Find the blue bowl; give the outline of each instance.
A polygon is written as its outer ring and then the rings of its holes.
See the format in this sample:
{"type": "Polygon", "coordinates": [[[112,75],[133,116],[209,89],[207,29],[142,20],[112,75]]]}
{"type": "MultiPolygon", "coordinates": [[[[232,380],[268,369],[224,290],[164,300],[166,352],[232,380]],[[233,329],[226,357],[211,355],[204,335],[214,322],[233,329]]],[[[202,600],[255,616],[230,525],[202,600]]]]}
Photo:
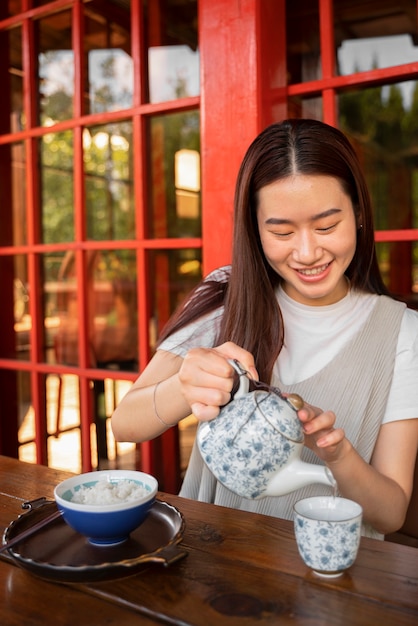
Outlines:
{"type": "Polygon", "coordinates": [[[120,543],[126,540],[131,532],[137,528],[145,519],[155,500],[159,482],[152,476],[142,472],[131,470],[103,470],[86,473],[69,478],[58,484],[54,490],[54,496],[58,509],[62,511],[63,517],[66,523],[79,533],[87,537],[90,543],[97,545],[108,545],[120,543]],[[82,488],[92,488],[100,482],[109,484],[112,489],[127,481],[141,487],[141,495],[131,499],[123,499],[113,503],[100,502],[94,503],[86,503],[74,502],[73,499],[82,488]]]}

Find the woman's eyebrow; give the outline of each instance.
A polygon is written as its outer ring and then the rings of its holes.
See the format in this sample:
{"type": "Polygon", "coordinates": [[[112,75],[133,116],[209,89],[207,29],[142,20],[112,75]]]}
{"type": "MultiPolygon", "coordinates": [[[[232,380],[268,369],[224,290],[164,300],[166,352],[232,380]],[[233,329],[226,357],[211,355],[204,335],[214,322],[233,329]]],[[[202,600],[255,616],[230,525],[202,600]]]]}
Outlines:
{"type": "MultiPolygon", "coordinates": [[[[341,209],[336,208],[332,208],[312,216],[310,221],[316,221],[336,214],[341,212],[341,209]]],[[[265,224],[274,225],[290,224],[293,223],[292,220],[273,217],[269,217],[265,222],[265,224]]]]}

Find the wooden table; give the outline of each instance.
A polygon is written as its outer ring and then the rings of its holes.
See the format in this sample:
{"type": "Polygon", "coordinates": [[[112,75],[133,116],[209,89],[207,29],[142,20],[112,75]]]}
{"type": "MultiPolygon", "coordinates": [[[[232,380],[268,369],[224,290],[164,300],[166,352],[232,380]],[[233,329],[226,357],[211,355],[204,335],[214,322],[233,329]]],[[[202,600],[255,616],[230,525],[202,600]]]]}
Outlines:
{"type": "MultiPolygon", "coordinates": [[[[157,564],[148,564],[133,576],[106,582],[59,584],[41,579],[19,567],[7,556],[0,559],[0,625],[7,626],[29,624],[77,625],[82,626],[170,624],[181,626],[242,626],[290,624],[309,625],[418,625],[418,550],[411,547],[363,538],[357,560],[352,568],[340,578],[324,580],[311,573],[298,556],[292,522],[196,502],[166,494],[159,494],[159,498],[176,506],[184,514],[186,525],[182,546],[188,551],[187,557],[165,568],[157,564]]],[[[28,464],[0,456],[0,531],[22,513],[21,502],[43,496],[52,497],[53,487],[69,474],[41,466],[28,464]]]]}

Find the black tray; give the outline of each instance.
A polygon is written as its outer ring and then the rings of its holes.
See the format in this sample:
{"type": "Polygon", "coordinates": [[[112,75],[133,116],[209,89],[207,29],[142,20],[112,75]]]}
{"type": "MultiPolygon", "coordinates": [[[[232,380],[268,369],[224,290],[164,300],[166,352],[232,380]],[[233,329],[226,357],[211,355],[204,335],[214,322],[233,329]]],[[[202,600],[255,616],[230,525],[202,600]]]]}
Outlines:
{"type": "MultiPolygon", "coordinates": [[[[185,522],[182,514],[177,508],[163,501],[156,500],[144,522],[135,530],[125,542],[112,546],[99,546],[90,544],[86,538],[75,531],[60,517],[12,547],[7,553],[23,568],[42,578],[65,582],[91,582],[119,578],[132,575],[149,563],[158,563],[167,566],[188,554],[178,546],[183,537],[185,522]]],[[[3,541],[5,543],[56,510],[55,502],[48,502],[21,515],[9,525],[4,534],[3,541]]]]}

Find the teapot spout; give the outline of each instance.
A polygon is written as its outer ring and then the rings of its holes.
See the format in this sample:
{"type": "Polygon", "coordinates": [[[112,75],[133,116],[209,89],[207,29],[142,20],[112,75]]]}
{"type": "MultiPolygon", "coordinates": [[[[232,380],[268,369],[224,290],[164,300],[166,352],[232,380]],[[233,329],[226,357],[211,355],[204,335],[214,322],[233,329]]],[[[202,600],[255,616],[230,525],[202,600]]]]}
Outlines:
{"type": "Polygon", "coordinates": [[[295,459],[279,470],[270,480],[262,496],[282,496],[297,490],[311,484],[321,484],[329,486],[335,489],[337,483],[328,467],[304,462],[299,459],[295,459]]]}

